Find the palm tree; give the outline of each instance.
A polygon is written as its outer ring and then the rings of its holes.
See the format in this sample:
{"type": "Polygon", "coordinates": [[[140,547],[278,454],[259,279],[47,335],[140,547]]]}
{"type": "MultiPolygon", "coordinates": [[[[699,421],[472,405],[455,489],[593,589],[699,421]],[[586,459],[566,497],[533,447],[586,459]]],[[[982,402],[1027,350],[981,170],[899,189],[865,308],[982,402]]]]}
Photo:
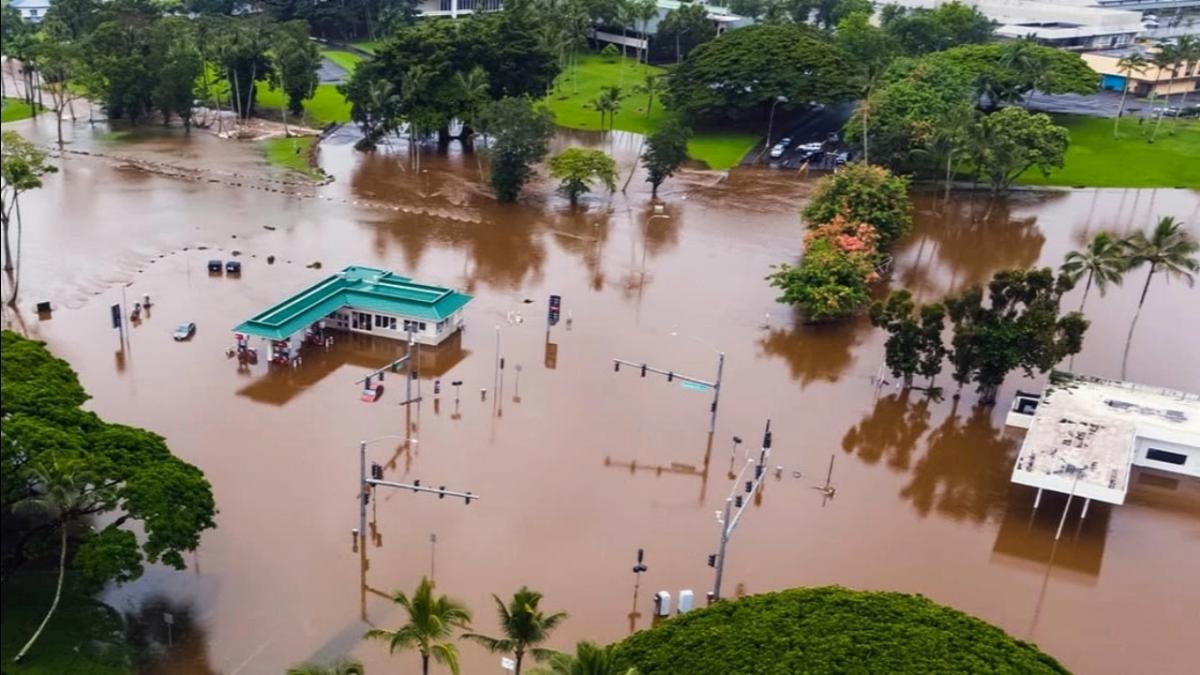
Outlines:
{"type": "Polygon", "coordinates": [[[363,666],[360,662],[352,660],[341,660],[329,665],[323,665],[312,663],[305,663],[290,668],[286,671],[286,675],[364,675],[365,671],[363,666]]]}
{"type": "Polygon", "coordinates": [[[662,90],[661,76],[653,73],[647,73],[643,83],[635,88],[638,93],[647,95],[648,99],[644,117],[648,117],[651,113],[655,95],[662,90]]]}
{"type": "Polygon", "coordinates": [[[1150,64],[1148,60],[1138,52],[1134,52],[1118,60],[1117,70],[1125,75],[1125,79],[1117,116],[1114,121],[1114,139],[1119,138],[1119,125],[1123,112],[1130,83],[1129,81],[1133,72],[1143,73],[1150,64]]]}
{"type": "Polygon", "coordinates": [[[1102,231],[1095,235],[1083,250],[1068,252],[1059,271],[1074,284],[1086,276],[1085,288],[1079,308],[1082,313],[1091,287],[1094,282],[1102,298],[1109,283],[1119,286],[1126,270],[1127,259],[1124,243],[1111,233],[1102,231]]]}
{"type": "Polygon", "coordinates": [[[1163,73],[1166,69],[1174,66],[1175,60],[1174,49],[1168,45],[1162,47],[1150,60],[1156,69],[1154,84],[1150,105],[1151,114],[1154,115],[1154,107],[1156,103],[1158,94],[1157,87],[1163,73]]]}
{"type": "Polygon", "coordinates": [[[520,675],[524,656],[529,651],[538,662],[553,655],[554,651],[534,647],[547,639],[551,631],[568,617],[564,611],[545,616],[538,607],[543,594],[524,586],[514,594],[507,606],[498,596],[492,595],[497,606],[503,638],[496,638],[474,633],[467,633],[463,637],[477,641],[493,653],[513,653],[515,664],[514,675],[520,675]]]}
{"type": "MultiPolygon", "coordinates": [[[[1200,61],[1200,38],[1193,35],[1184,35],[1177,38],[1176,49],[1181,60],[1185,75],[1193,70],[1200,61]]],[[[1188,95],[1192,89],[1185,89],[1181,96],[1180,113],[1186,108],[1188,95]]],[[[1179,114],[1171,126],[1171,133],[1174,134],[1175,127],[1178,123],[1178,119],[1183,114],[1179,114]]]]}
{"type": "Polygon", "coordinates": [[[1129,331],[1122,364],[1122,379],[1125,378],[1126,368],[1132,337],[1151,282],[1156,273],[1163,272],[1168,279],[1173,276],[1183,279],[1189,287],[1194,285],[1194,274],[1200,271],[1200,257],[1196,256],[1200,243],[1185,230],[1182,223],[1170,216],[1161,218],[1149,236],[1142,232],[1136,232],[1126,240],[1128,265],[1127,269],[1132,270],[1148,262],[1150,266],[1129,331]]]}
{"type": "Polygon", "coordinates": [[[397,590],[391,600],[404,608],[408,615],[408,621],[396,630],[374,629],[366,632],[363,637],[388,641],[390,654],[399,649],[416,648],[420,654],[423,674],[428,675],[430,658],[448,665],[454,675],[459,675],[458,652],[455,645],[448,640],[452,635],[455,628],[467,628],[472,615],[464,605],[443,595],[435,597],[433,593],[433,582],[423,577],[415,593],[410,597],[397,590]]]}
{"type": "Polygon", "coordinates": [[[638,675],[635,668],[624,668],[619,666],[611,647],[601,647],[592,642],[582,641],[577,644],[575,654],[556,654],[550,657],[547,667],[533,670],[534,675],[638,675]]]}
{"type": "Polygon", "coordinates": [[[648,63],[648,52],[649,40],[647,32],[648,28],[648,21],[655,19],[658,15],[658,8],[656,0],[636,0],[632,7],[632,15],[641,22],[642,48],[642,63],[648,63]]]}
{"type": "MultiPolygon", "coordinates": [[[[1165,103],[1166,107],[1170,107],[1170,92],[1178,75],[1179,69],[1186,66],[1186,55],[1180,47],[1176,46],[1164,46],[1160,53],[1165,61],[1167,61],[1166,65],[1171,69],[1168,84],[1168,92],[1165,96],[1165,103]]],[[[1159,113],[1153,130],[1149,142],[1155,141],[1163,119],[1165,110],[1159,113]]]]}
{"type": "Polygon", "coordinates": [[[102,487],[94,480],[92,475],[75,461],[52,457],[49,463],[33,467],[38,494],[18,501],[13,507],[14,512],[36,514],[48,517],[50,521],[61,532],[58,577],[54,598],[48,611],[35,632],[14,658],[14,662],[20,662],[39,638],[56,610],[60,601],[64,582],[68,543],[68,530],[72,523],[89,514],[106,508],[117,500],[111,487],[102,487]]]}

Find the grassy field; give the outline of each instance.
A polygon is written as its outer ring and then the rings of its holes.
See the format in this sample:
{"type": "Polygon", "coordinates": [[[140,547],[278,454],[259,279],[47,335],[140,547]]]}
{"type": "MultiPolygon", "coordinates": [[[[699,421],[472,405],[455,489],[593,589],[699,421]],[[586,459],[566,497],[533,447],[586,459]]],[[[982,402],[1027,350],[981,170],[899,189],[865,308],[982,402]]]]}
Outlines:
{"type": "Polygon", "coordinates": [[[32,117],[34,113],[33,107],[24,101],[19,99],[5,98],[0,112],[0,122],[4,123],[16,121],[32,117]]]}
{"type": "Polygon", "coordinates": [[[315,178],[320,176],[312,167],[309,162],[310,153],[316,140],[315,136],[294,136],[289,138],[279,137],[262,141],[262,145],[268,161],[271,165],[288,169],[315,178]]]}
{"type": "MultiPolygon", "coordinates": [[[[615,129],[644,134],[654,132],[667,116],[657,93],[652,107],[647,114],[648,95],[638,91],[648,75],[662,75],[665,69],[638,63],[633,58],[617,59],[612,62],[598,54],[582,54],[576,69],[561,72],[554,89],[542,102],[554,113],[558,125],[575,129],[600,130],[600,115],[591,105],[599,95],[602,87],[619,86],[625,96],[614,122],[615,129]]],[[[689,154],[715,170],[733,167],[759,139],[753,134],[737,131],[722,131],[714,132],[698,130],[689,145],[689,154]]]]}
{"type": "Polygon", "coordinates": [[[363,57],[355,53],[343,50],[338,50],[322,49],[321,55],[347,71],[352,73],[361,61],[363,57]]]}
{"type": "MultiPolygon", "coordinates": [[[[313,97],[303,103],[305,115],[298,123],[313,127],[322,127],[332,123],[342,123],[350,121],[350,105],[336,89],[336,85],[328,84],[319,84],[313,97]]],[[[257,93],[257,102],[260,107],[269,110],[283,110],[285,98],[282,90],[276,89],[272,90],[266,83],[259,82],[257,93]]]]}
{"type": "Polygon", "coordinates": [[[39,639],[21,664],[13,664],[12,659],[37,628],[53,597],[56,578],[55,572],[22,572],[5,582],[0,599],[0,655],[5,675],[61,675],[67,673],[85,675],[125,675],[133,672],[133,654],[125,639],[123,622],[115,610],[79,592],[70,575],[67,579],[59,607],[39,639]]]}
{"type": "Polygon", "coordinates": [[[1200,120],[1164,119],[1155,143],[1149,143],[1141,131],[1150,131],[1149,127],[1140,127],[1134,118],[1122,120],[1120,138],[1113,140],[1113,120],[1092,117],[1061,115],[1055,121],[1069,129],[1071,137],[1063,168],[1046,177],[1035,169],[1021,176],[1020,182],[1031,185],[1146,188],[1153,187],[1177,187],[1200,188],[1200,120]]]}
{"type": "Polygon", "coordinates": [[[383,40],[368,40],[364,41],[351,43],[352,46],[368,53],[374,54],[382,44],[383,40]]]}

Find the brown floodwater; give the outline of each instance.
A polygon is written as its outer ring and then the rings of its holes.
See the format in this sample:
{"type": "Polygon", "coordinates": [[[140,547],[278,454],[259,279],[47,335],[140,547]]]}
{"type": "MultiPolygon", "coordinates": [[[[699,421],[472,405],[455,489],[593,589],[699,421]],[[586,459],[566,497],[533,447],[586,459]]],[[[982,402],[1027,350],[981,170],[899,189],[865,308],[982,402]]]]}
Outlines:
{"type": "MultiPolygon", "coordinates": [[[[173,648],[153,670],[162,673],[278,673],[290,663],[352,654],[375,672],[414,672],[418,659],[360,639],[364,629],[397,626],[401,613],[380,593],[413,589],[423,574],[474,609],[479,632],[496,632],[491,592],[504,597],[525,583],[544,592],[547,607],[571,614],[550,643],[565,650],[582,637],[608,643],[649,624],[654,591],[710,590],[718,527],[714,515],[731,489],[730,467],[757,446],[767,419],[775,432],[771,475],[731,541],[723,591],[729,595],[824,583],[921,593],[1037,643],[1074,670],[1091,673],[1189,673],[1199,632],[1200,489],[1195,482],[1141,473],[1125,506],[1095,505],[1082,523],[1076,510],[1057,546],[1052,542],[1062,499],[1031,513],[1032,492],[1007,481],[1020,438],[1002,425],[1012,391],[1042,384],[1011,375],[995,409],[977,407],[973,393],[940,402],[874,385],[884,337],[864,320],[817,327],[800,325],[763,280],[773,264],[796,259],[802,230],[796,213],[813,185],[808,177],[772,171],[688,172],[664,186],[665,213],[654,214],[640,174],[626,196],[591,195],[577,211],[539,182],[519,205],[497,206],[479,187],[477,162],[455,146],[412,171],[401,147],[365,157],[352,151],[352,133],[335,134],[321,145],[320,162],[337,180],[324,187],[297,187],[262,166],[256,146],[155,130],[117,137],[80,123],[72,132],[71,153],[43,189],[25,197],[21,306],[5,319],[73,363],[103,417],[153,429],[210,478],[221,514],[184,572],[149,567],[143,579],[105,593],[115,607],[143,617],[153,640],[164,641],[163,610],[178,616],[173,648]],[[341,339],[330,352],[313,352],[298,371],[242,370],[224,355],[235,324],[302,286],[349,264],[373,265],[474,293],[462,336],[421,356],[423,403],[403,408],[397,380],[373,406],[360,403],[355,379],[399,354],[401,345],[381,339],[341,339]],[[469,505],[408,492],[379,492],[371,507],[366,569],[350,538],[357,521],[357,441],[406,434],[370,446],[370,459],[386,464],[386,478],[474,491],[482,499],[469,505]],[[610,365],[614,357],[710,378],[718,349],[728,354],[716,434],[708,437],[708,396],[610,365]],[[107,314],[124,289],[128,303],[150,293],[154,306],[122,348],[107,314]],[[240,279],[207,275],[204,262],[236,252],[245,267],[240,279]],[[543,314],[548,293],[562,294],[564,319],[546,338],[543,314]],[[184,319],[199,323],[195,340],[175,344],[169,332],[184,319]],[[636,594],[631,566],[640,547],[649,567],[636,594]],[[501,392],[494,391],[497,330],[506,367],[501,392]],[[55,303],[53,318],[39,319],[30,309],[40,299],[55,303]],[[819,492],[832,457],[834,499],[819,492]],[[431,398],[434,378],[443,381],[441,400],[431,398]],[[448,382],[464,380],[461,402],[448,382]],[[733,457],[732,435],[746,441],[733,457]]],[[[1018,194],[1003,202],[917,197],[917,228],[897,246],[893,287],[906,286],[927,302],[983,280],[1004,266],[1052,265],[1100,228],[1128,232],[1173,214],[1200,236],[1200,192],[1172,190],[1087,190],[1018,194]]],[[[1139,382],[1195,390],[1200,382],[1200,295],[1181,283],[1155,279],[1135,337],[1129,375],[1139,382]]],[[[1118,376],[1123,341],[1145,270],[1138,270],[1123,287],[1089,298],[1090,331],[1076,371],[1118,376]]],[[[610,145],[626,171],[637,151],[638,137],[565,134],[556,141],[610,145]]],[[[496,672],[499,657],[462,642],[464,672],[496,672]]],[[[48,142],[53,125],[35,120],[15,127],[48,142]]]]}

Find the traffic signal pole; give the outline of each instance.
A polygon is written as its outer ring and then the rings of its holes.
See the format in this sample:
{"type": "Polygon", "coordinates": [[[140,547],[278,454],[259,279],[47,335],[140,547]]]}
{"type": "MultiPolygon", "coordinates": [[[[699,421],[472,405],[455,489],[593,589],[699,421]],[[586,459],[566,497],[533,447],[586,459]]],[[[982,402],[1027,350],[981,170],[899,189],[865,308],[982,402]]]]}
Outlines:
{"type": "Polygon", "coordinates": [[[370,500],[372,486],[379,486],[410,490],[417,492],[436,494],[441,498],[448,496],[464,499],[464,504],[469,505],[473,499],[480,499],[480,496],[469,491],[465,492],[449,490],[444,486],[434,487],[421,485],[419,479],[413,483],[405,483],[383,480],[381,466],[373,464],[371,473],[368,477],[366,462],[366,451],[367,441],[360,441],[360,461],[359,526],[356,533],[365,547],[365,540],[367,517],[367,506],[370,500]]]}
{"type": "Polygon", "coordinates": [[[614,366],[614,372],[619,372],[622,364],[640,370],[642,378],[649,372],[667,376],[667,381],[671,382],[677,379],[686,382],[702,385],[713,390],[713,397],[710,407],[710,422],[708,430],[710,434],[715,432],[715,428],[725,356],[724,352],[719,352],[718,366],[715,381],[710,381],[676,372],[653,367],[643,363],[637,363],[616,358],[612,359],[614,366]]]}
{"type": "Polygon", "coordinates": [[[772,443],[772,436],[769,419],[765,427],[761,451],[757,461],[750,459],[740,473],[725,503],[719,540],[718,553],[709,557],[709,565],[715,568],[714,588],[712,592],[712,601],[721,600],[721,587],[727,546],[743,514],[752,501],[750,497],[759,491],[766,474],[766,467],[772,443]],[[746,479],[746,471],[753,465],[753,479],[746,479]],[[737,495],[739,489],[743,489],[745,494],[737,495]]]}

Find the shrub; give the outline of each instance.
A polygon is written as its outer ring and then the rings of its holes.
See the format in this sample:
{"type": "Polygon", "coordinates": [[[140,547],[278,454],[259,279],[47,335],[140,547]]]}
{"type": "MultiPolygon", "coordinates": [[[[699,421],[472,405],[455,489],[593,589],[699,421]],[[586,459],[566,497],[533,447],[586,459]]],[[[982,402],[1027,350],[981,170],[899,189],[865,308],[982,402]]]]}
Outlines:
{"type": "Polygon", "coordinates": [[[821,181],[811,201],[801,213],[809,224],[827,223],[840,215],[848,222],[869,223],[878,231],[880,239],[879,245],[885,248],[911,229],[911,207],[907,194],[908,183],[906,179],[894,175],[882,167],[853,163],[821,181]]]}
{"type": "Polygon", "coordinates": [[[861,252],[850,252],[838,247],[832,239],[823,237],[812,240],[798,266],[783,264],[768,279],[773,287],[781,289],[783,294],[776,300],[797,306],[809,321],[825,321],[850,316],[862,310],[870,301],[869,280],[873,278],[873,255],[861,252]]]}

